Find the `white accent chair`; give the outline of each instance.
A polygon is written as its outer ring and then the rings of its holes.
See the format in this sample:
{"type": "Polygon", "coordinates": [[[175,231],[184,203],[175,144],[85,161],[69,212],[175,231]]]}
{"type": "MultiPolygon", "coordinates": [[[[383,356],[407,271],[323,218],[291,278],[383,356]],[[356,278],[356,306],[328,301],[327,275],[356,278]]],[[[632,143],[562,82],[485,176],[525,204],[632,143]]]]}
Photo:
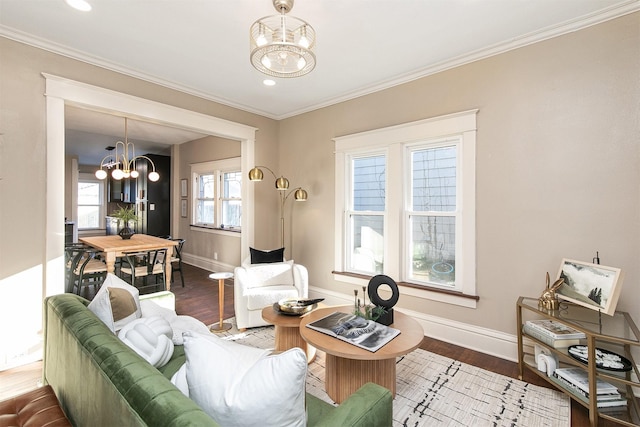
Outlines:
{"type": "Polygon", "coordinates": [[[271,306],[282,298],[308,298],[308,270],[302,265],[293,263],[293,261],[286,261],[277,263],[255,264],[250,264],[250,257],[243,261],[242,266],[234,268],[234,305],[237,327],[240,331],[248,328],[269,325],[263,319],[261,313],[264,307],[271,306]]]}

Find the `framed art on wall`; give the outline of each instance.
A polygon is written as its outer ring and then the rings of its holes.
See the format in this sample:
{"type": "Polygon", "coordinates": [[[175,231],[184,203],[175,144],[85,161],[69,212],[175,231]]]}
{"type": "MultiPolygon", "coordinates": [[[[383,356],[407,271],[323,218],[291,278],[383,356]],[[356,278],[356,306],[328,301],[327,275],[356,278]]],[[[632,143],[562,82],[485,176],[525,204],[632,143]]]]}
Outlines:
{"type": "Polygon", "coordinates": [[[186,179],[181,179],[181,197],[188,197],[188,180],[186,179]]]}
{"type": "Polygon", "coordinates": [[[606,266],[567,259],[563,259],[557,278],[564,278],[564,284],[556,291],[558,298],[595,310],[600,311],[608,315],[614,314],[621,289],[622,273],[620,269],[606,266]]]}
{"type": "Polygon", "coordinates": [[[181,217],[186,218],[187,216],[187,199],[182,199],[181,202],[181,217]]]}

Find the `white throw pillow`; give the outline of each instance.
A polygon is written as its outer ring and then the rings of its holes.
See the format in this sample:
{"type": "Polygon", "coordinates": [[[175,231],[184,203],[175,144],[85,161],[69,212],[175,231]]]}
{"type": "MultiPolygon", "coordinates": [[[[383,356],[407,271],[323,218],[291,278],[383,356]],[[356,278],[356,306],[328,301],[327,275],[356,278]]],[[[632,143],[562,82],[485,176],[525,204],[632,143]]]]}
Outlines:
{"type": "Polygon", "coordinates": [[[255,264],[247,268],[247,276],[248,280],[245,286],[249,288],[283,285],[294,285],[293,271],[292,270],[293,260],[277,263],[255,264]]]}
{"type": "Polygon", "coordinates": [[[189,331],[205,335],[210,333],[209,328],[202,322],[190,316],[180,315],[169,320],[170,323],[173,330],[173,335],[172,340],[175,345],[183,345],[183,333],[189,331]]]}
{"type": "Polygon", "coordinates": [[[139,291],[136,287],[132,286],[113,274],[108,273],[106,278],[93,300],[89,303],[88,308],[114,332],[118,331],[125,325],[131,321],[140,318],[142,315],[139,299],[139,291]]]}
{"type": "Polygon", "coordinates": [[[190,397],[218,423],[227,427],[257,425],[264,427],[304,427],[306,423],[305,402],[305,382],[307,370],[307,361],[304,352],[298,347],[276,355],[269,355],[269,350],[263,350],[224,340],[212,335],[203,335],[187,332],[183,334],[186,359],[186,376],[190,397]]]}
{"type": "Polygon", "coordinates": [[[177,316],[176,312],[171,309],[163,307],[156,302],[156,301],[140,298],[140,302],[142,317],[146,317],[159,316],[164,318],[169,321],[177,316]]]}
{"type": "Polygon", "coordinates": [[[130,322],[121,329],[118,336],[122,341],[144,359],[154,366],[159,368],[167,364],[173,355],[174,345],[171,339],[173,332],[168,322],[159,316],[142,318],[130,322]]]}

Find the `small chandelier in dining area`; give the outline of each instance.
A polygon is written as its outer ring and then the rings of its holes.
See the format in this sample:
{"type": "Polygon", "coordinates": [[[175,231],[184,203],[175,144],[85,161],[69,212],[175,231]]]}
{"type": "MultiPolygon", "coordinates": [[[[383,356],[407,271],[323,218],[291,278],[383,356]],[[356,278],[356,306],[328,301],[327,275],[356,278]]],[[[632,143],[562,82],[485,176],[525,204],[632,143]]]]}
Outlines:
{"type": "Polygon", "coordinates": [[[253,66],[264,74],[275,77],[299,77],[307,74],[315,68],[316,60],[314,51],[316,37],[315,30],[307,22],[287,14],[293,7],[294,0],[273,0],[273,5],[280,15],[267,16],[256,21],[250,28],[250,36],[251,50],[250,59],[253,66]]]}
{"type": "Polygon", "coordinates": [[[148,179],[153,182],[158,181],[160,177],[155,169],[155,165],[151,159],[143,155],[135,156],[135,147],[133,143],[128,141],[128,124],[126,116],[125,118],[125,141],[117,141],[114,147],[107,147],[114,151],[115,149],[115,154],[111,153],[103,158],[100,165],[100,169],[95,172],[95,176],[101,180],[105,179],[108,175],[106,169],[114,168],[111,172],[112,179],[119,180],[126,178],[136,178],[140,175],[136,167],[136,162],[140,160],[146,160],[152,165],[152,171],[148,175],[148,179]]]}

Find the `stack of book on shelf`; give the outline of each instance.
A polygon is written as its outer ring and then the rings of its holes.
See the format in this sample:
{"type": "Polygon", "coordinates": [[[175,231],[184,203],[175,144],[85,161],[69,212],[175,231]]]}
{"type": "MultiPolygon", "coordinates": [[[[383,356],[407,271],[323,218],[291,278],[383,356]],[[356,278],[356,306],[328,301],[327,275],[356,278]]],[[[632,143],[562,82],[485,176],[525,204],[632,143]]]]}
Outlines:
{"type": "MultiPolygon", "coordinates": [[[[551,378],[558,384],[569,390],[574,395],[587,404],[589,403],[589,381],[587,373],[583,368],[557,368],[551,378]]],[[[615,386],[596,377],[597,403],[597,407],[603,412],[623,409],[627,406],[627,401],[619,392],[615,386]]]]}
{"type": "Polygon", "coordinates": [[[523,326],[523,332],[528,335],[554,348],[565,348],[570,346],[580,344],[580,339],[587,338],[584,333],[554,320],[545,319],[543,320],[527,320],[523,326]]]}

